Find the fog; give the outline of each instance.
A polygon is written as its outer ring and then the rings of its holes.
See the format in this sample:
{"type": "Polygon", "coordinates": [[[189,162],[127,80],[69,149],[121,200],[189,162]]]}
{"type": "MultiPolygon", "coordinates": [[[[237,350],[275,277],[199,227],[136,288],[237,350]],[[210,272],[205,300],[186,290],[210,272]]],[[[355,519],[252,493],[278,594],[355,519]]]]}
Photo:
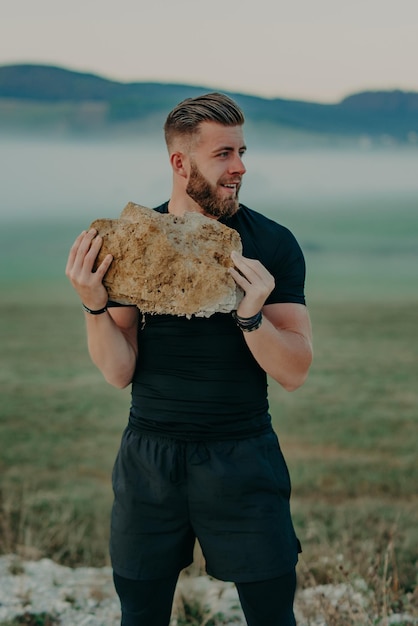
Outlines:
{"type": "MultiPolygon", "coordinates": [[[[64,218],[72,216],[88,221],[97,217],[116,217],[128,200],[152,207],[168,199],[171,186],[171,173],[166,150],[161,138],[143,141],[84,141],[1,138],[0,143],[0,219],[19,218],[31,216],[64,218]]],[[[298,202],[305,205],[330,202],[338,206],[338,199],[361,196],[411,194],[418,194],[418,148],[412,148],[302,149],[272,150],[252,149],[250,145],[245,160],[247,169],[241,193],[241,201],[256,209],[298,202]]]]}

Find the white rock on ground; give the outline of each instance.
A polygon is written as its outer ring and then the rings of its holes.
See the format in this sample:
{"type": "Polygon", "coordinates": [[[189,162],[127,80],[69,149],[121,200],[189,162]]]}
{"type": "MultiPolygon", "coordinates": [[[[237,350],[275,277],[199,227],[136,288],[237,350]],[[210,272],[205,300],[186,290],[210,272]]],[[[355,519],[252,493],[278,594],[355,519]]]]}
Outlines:
{"type": "MultiPolygon", "coordinates": [[[[113,585],[111,568],[71,568],[59,565],[48,559],[36,561],[22,561],[14,555],[0,556],[0,626],[4,622],[26,614],[38,615],[45,614],[57,618],[59,626],[120,626],[120,607],[113,585]]],[[[171,626],[177,626],[183,614],[184,604],[206,608],[202,622],[202,626],[214,615],[223,615],[218,624],[234,626],[245,626],[245,621],[234,584],[211,579],[207,576],[180,576],[174,602],[171,626]]],[[[298,592],[295,609],[298,626],[327,626],[325,615],[331,610],[357,613],[360,618],[367,606],[366,590],[345,585],[323,585],[298,592]]],[[[418,625],[418,620],[406,615],[393,615],[385,622],[385,626],[400,624],[418,625]]]]}
{"type": "MultiPolygon", "coordinates": [[[[34,615],[47,614],[58,619],[60,626],[120,626],[120,609],[119,602],[113,587],[111,568],[70,568],[59,565],[48,559],[22,562],[13,555],[0,557],[0,623],[28,613],[34,615]]],[[[233,584],[213,580],[205,576],[195,577],[185,577],[180,579],[176,593],[172,622],[172,626],[177,626],[177,616],[181,615],[184,601],[208,608],[207,618],[213,615],[222,613],[227,620],[223,623],[238,626],[245,625],[236,590],[233,584]]]]}

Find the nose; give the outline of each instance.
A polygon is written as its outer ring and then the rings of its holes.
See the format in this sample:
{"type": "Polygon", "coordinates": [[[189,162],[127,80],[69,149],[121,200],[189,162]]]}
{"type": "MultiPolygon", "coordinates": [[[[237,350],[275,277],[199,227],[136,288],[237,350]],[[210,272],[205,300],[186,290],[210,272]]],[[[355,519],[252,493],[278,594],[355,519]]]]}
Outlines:
{"type": "Polygon", "coordinates": [[[230,164],[230,173],[233,174],[238,174],[241,176],[245,175],[246,170],[241,155],[237,153],[232,160],[230,164]]]}

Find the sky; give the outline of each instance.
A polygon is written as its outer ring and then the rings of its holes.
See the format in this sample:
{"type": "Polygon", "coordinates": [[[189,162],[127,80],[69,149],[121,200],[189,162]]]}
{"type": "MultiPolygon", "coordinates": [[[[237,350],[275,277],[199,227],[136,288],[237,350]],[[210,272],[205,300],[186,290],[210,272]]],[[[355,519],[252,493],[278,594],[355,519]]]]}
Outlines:
{"type": "Polygon", "coordinates": [[[149,81],[181,83],[268,97],[279,97],[324,102],[337,102],[347,95],[364,90],[399,89],[418,92],[418,0],[147,0],[63,0],[2,0],[0,27],[0,65],[16,63],[37,63],[57,65],[80,71],[98,74],[119,81],[149,81]]]}

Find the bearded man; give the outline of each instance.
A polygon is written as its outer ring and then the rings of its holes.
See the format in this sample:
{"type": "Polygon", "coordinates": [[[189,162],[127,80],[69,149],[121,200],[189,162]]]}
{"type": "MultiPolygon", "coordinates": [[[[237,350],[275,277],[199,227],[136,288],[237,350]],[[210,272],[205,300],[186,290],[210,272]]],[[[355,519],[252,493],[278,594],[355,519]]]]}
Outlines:
{"type": "Polygon", "coordinates": [[[132,386],[130,414],[113,471],[114,498],[110,547],[115,585],[122,607],[122,626],[168,626],[179,571],[191,564],[196,538],[202,548],[208,574],[219,579],[235,582],[248,626],[295,626],[293,605],[296,582],[295,569],[300,548],[290,516],[290,478],[270,417],[267,390],[268,375],[288,391],[298,388],[305,381],[312,359],[311,327],[304,296],[305,263],[301,249],[291,231],[238,202],[239,191],[246,170],[243,161],[246,148],[243,136],[244,115],[234,101],[222,94],[212,93],[183,101],[172,110],[165,123],[165,135],[173,176],[171,199],[154,210],[181,216],[187,211],[198,211],[240,232],[244,255],[234,253],[231,274],[245,294],[236,312],[189,318],[169,315],[148,315],[144,318],[136,306],[117,306],[110,301],[102,280],[113,259],[109,254],[94,272],[94,262],[103,241],[94,229],[80,234],[70,251],[66,273],[84,305],[90,356],[109,383],[117,387],[132,386]]]}

